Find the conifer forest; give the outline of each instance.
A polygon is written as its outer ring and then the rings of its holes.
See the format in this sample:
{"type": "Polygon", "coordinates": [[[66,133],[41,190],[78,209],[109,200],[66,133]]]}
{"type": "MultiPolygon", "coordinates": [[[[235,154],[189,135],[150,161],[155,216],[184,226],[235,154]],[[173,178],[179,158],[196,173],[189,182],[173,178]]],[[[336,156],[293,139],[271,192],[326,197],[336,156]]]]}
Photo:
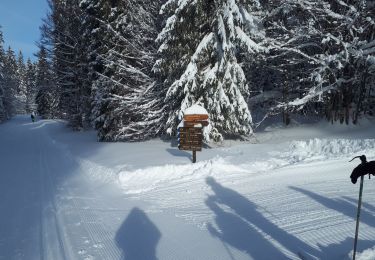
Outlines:
{"type": "Polygon", "coordinates": [[[327,119],[334,124],[356,124],[365,116],[375,116],[375,0],[369,0],[143,0],[49,0],[49,11],[43,21],[36,62],[24,59],[22,53],[16,54],[11,47],[4,46],[3,38],[0,30],[0,121],[5,121],[14,115],[35,112],[44,118],[67,120],[72,129],[79,130],[94,128],[100,141],[139,141],[160,136],[174,136],[185,109],[195,104],[201,105],[209,112],[210,118],[209,140],[218,141],[229,138],[245,138],[252,135],[263,120],[277,115],[287,125],[295,117],[327,119]]]}

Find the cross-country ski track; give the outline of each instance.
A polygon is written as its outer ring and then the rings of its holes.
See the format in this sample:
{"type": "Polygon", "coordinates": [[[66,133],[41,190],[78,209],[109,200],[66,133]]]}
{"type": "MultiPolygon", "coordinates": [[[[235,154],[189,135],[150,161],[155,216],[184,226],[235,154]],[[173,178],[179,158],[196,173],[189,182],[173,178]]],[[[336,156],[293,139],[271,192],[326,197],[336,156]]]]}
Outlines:
{"type": "MultiPolygon", "coordinates": [[[[97,143],[94,132],[72,132],[62,121],[42,120],[32,123],[27,116],[18,116],[0,126],[0,259],[33,259],[52,260],[67,259],[133,259],[137,260],[160,259],[206,259],[350,259],[353,243],[359,184],[353,185],[348,177],[359,161],[348,163],[353,156],[366,154],[369,160],[375,160],[375,128],[371,122],[358,127],[352,126],[331,127],[327,125],[297,126],[293,129],[271,129],[258,135],[256,144],[236,142],[206,149],[198,154],[198,163],[191,164],[190,153],[179,150],[168,141],[154,140],[138,143],[97,143]]],[[[375,245],[375,179],[365,181],[359,240],[359,259],[375,259],[371,250],[375,245]],[[366,249],[368,258],[362,253],[366,249]]]]}

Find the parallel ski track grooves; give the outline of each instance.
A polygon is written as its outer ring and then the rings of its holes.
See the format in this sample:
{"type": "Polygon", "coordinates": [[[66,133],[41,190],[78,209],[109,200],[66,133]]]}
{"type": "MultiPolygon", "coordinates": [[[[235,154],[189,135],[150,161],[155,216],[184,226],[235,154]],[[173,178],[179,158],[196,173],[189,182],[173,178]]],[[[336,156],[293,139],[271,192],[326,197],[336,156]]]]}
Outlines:
{"type": "MultiPolygon", "coordinates": [[[[105,226],[98,218],[96,214],[94,214],[95,210],[79,205],[76,198],[72,198],[75,211],[78,214],[82,224],[92,242],[93,242],[93,246],[101,244],[103,245],[103,248],[98,248],[96,252],[100,255],[100,259],[106,259],[110,260],[117,259],[121,259],[121,255],[120,251],[117,247],[113,242],[113,234],[109,231],[104,231],[109,229],[105,227],[105,226]]],[[[99,212],[103,212],[102,208],[99,212]]]]}
{"type": "MultiPolygon", "coordinates": [[[[99,259],[103,260],[105,259],[112,260],[117,259],[121,259],[121,253],[113,241],[113,235],[110,231],[106,232],[104,230],[108,230],[98,219],[98,217],[90,207],[82,207],[78,206],[77,197],[72,196],[73,203],[75,212],[77,213],[85,230],[93,243],[93,246],[103,245],[102,249],[97,247],[95,251],[99,259]]],[[[55,194],[51,194],[51,199],[55,221],[56,226],[56,232],[58,236],[59,244],[63,259],[68,260],[72,259],[79,258],[78,256],[71,256],[67,257],[67,244],[64,239],[64,237],[68,237],[67,233],[63,238],[63,231],[60,229],[61,223],[60,217],[58,215],[58,210],[56,204],[55,194]]],[[[45,173],[49,173],[47,177],[50,188],[57,190],[56,183],[51,175],[47,162],[45,161],[45,157],[41,156],[41,160],[44,164],[45,169],[46,169],[45,173]]],[[[100,211],[105,213],[105,209],[103,206],[100,211]]],[[[75,159],[72,157],[67,157],[71,160],[75,159]]],[[[90,254],[89,250],[86,251],[90,254]]],[[[87,198],[91,200],[93,198],[87,198]]],[[[72,252],[74,255],[76,254],[72,252]]]]}
{"type": "Polygon", "coordinates": [[[44,223],[43,219],[44,205],[45,194],[44,184],[43,173],[42,154],[42,150],[40,146],[41,141],[41,137],[39,135],[38,146],[39,152],[38,150],[39,160],[39,174],[40,182],[39,180],[40,186],[40,217],[39,222],[40,220],[39,226],[40,224],[39,234],[40,246],[39,244],[40,256],[40,260],[44,260],[44,251],[45,253],[44,244],[44,235],[43,237],[44,231],[44,223]]]}
{"type": "Polygon", "coordinates": [[[59,245],[60,252],[63,259],[67,260],[70,258],[67,258],[66,253],[66,248],[64,240],[62,236],[62,232],[60,226],[60,220],[58,216],[59,213],[56,204],[55,195],[52,190],[56,190],[56,185],[51,175],[53,173],[51,172],[47,162],[46,163],[46,158],[41,149],[40,151],[41,157],[40,155],[40,160],[42,168],[43,184],[43,189],[44,193],[46,191],[45,186],[47,186],[48,194],[49,199],[47,201],[51,203],[52,207],[52,211],[54,219],[56,233],[59,245]],[[44,182],[47,180],[48,183],[44,182]]]}
{"type": "MultiPolygon", "coordinates": [[[[98,242],[95,238],[92,229],[88,227],[88,224],[89,222],[85,216],[79,210],[77,211],[82,224],[83,224],[83,226],[89,236],[91,241],[95,244],[99,243],[98,242]]],[[[73,199],[73,203],[75,210],[77,207],[77,203],[75,199],[73,199]]],[[[98,252],[98,253],[101,257],[101,259],[105,259],[104,258],[101,252],[98,252]]]]}
{"type": "MultiPolygon", "coordinates": [[[[288,231],[290,234],[300,238],[302,234],[312,232],[309,236],[317,240],[322,239],[322,233],[316,233],[311,231],[330,226],[336,226],[340,229],[336,233],[347,233],[347,228],[350,221],[339,213],[325,208],[322,212],[320,202],[315,202],[306,209],[306,195],[300,194],[290,191],[282,185],[259,189],[246,182],[236,191],[256,205],[256,210],[261,213],[277,226],[288,231]],[[303,209],[303,215],[308,215],[312,217],[307,220],[299,220],[300,216],[294,215],[290,216],[290,211],[299,211],[303,209]],[[268,211],[268,209],[276,208],[281,209],[279,212],[268,211]],[[279,194],[276,203],[274,194],[279,194]],[[294,200],[290,200],[292,192],[294,200]],[[329,220],[327,225],[326,221],[321,222],[321,220],[329,220]],[[267,204],[267,208],[261,206],[267,204]],[[249,191],[248,187],[252,187],[249,191]]],[[[204,222],[210,221],[210,212],[206,207],[201,195],[194,195],[198,193],[206,193],[209,197],[211,193],[211,188],[205,185],[205,179],[195,180],[187,185],[182,181],[178,180],[174,181],[174,185],[163,186],[152,190],[150,192],[137,194],[140,198],[155,202],[161,206],[164,210],[173,211],[170,205],[179,209],[174,213],[176,217],[180,217],[191,223],[197,224],[204,228],[204,222]],[[181,190],[186,190],[186,193],[181,200],[181,195],[176,197],[176,194],[181,193],[181,190]],[[162,202],[154,198],[164,197],[162,202]],[[197,208],[201,209],[200,213],[197,208]]],[[[291,251],[283,246],[283,244],[276,240],[269,234],[247,220],[242,219],[247,224],[265,237],[290,259],[296,259],[301,258],[301,253],[291,251]]],[[[222,183],[223,187],[231,188],[231,183],[222,183]]],[[[310,243],[308,239],[305,243],[318,250],[316,246],[310,243]]],[[[319,193],[322,191],[314,191],[319,193]]],[[[238,178],[235,182],[239,181],[238,178]]]]}
{"type": "MultiPolygon", "coordinates": [[[[82,224],[82,226],[93,243],[94,249],[86,250],[89,255],[91,251],[96,253],[95,259],[107,260],[121,259],[121,252],[114,242],[113,232],[108,228],[98,219],[98,215],[94,212],[99,212],[103,214],[114,210],[107,210],[103,207],[93,209],[91,206],[98,202],[94,199],[89,197],[85,198],[81,198],[76,196],[70,196],[73,202],[74,211],[78,216],[82,224]],[[79,205],[80,198],[84,204],[85,199],[94,200],[88,206],[90,207],[85,207],[86,205],[79,205]]],[[[61,221],[59,217],[56,213],[58,213],[55,198],[55,196],[51,196],[53,197],[52,201],[56,226],[60,248],[62,250],[64,259],[68,260],[83,257],[76,255],[76,252],[71,252],[72,248],[68,251],[67,244],[64,240],[63,232],[59,227],[61,221]],[[75,257],[71,256],[67,257],[67,252],[70,252],[75,255],[75,257]]],[[[56,184],[50,173],[48,177],[49,184],[57,190],[56,184]]],[[[70,160],[75,160],[73,156],[69,156],[69,154],[63,154],[70,160]]],[[[46,169],[48,169],[48,165],[44,161],[46,169]]],[[[118,210],[118,212],[123,212],[123,210],[118,210]]],[[[65,237],[70,237],[66,233],[65,237]]]]}

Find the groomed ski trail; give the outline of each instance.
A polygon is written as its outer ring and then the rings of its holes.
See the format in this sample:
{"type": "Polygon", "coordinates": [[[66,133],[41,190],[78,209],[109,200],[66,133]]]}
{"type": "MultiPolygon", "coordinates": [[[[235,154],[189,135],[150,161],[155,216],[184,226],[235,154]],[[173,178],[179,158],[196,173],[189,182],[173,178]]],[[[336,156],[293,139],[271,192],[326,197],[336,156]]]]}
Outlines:
{"type": "MultiPolygon", "coordinates": [[[[351,184],[348,177],[355,164],[348,163],[348,158],[354,153],[366,153],[373,157],[375,141],[367,136],[364,140],[343,137],[293,142],[289,144],[265,145],[242,145],[205,150],[200,154],[198,164],[192,165],[186,153],[177,151],[164,142],[153,141],[137,144],[99,144],[87,133],[71,133],[62,122],[47,120],[30,123],[28,118],[20,116],[0,126],[0,163],[1,167],[0,182],[0,259],[70,259],[75,260],[114,259],[190,259],[194,260],[259,259],[347,259],[352,248],[358,187],[351,184]]],[[[359,242],[359,251],[374,247],[375,241],[375,192],[372,181],[366,179],[359,242]]]]}

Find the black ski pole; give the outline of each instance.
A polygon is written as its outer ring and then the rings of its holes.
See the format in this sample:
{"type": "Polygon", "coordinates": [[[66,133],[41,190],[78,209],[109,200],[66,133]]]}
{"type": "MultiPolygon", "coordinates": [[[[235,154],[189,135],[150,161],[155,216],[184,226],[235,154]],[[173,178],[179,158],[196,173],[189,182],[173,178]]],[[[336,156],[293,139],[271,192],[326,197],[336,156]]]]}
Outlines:
{"type": "Polygon", "coordinates": [[[357,215],[356,226],[355,236],[354,245],[353,260],[355,260],[356,256],[357,244],[359,228],[360,213],[361,209],[362,199],[363,187],[364,177],[362,174],[360,184],[359,198],[358,203],[357,215]]]}

